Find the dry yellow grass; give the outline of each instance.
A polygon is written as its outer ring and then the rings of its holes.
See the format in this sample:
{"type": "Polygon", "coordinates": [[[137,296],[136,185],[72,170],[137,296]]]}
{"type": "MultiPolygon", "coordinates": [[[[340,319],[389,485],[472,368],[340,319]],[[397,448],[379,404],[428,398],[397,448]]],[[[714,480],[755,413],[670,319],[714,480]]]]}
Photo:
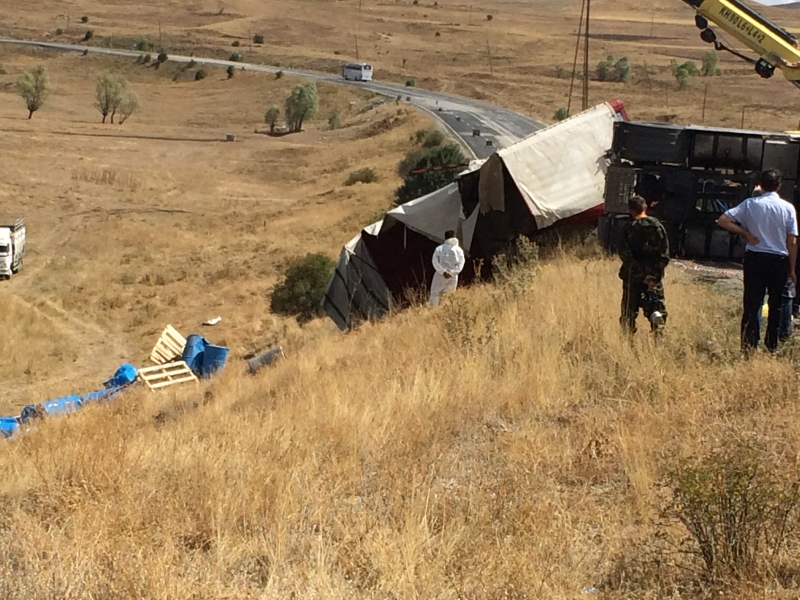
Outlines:
{"type": "MultiPolygon", "coordinates": [[[[710,293],[671,268],[667,283],[670,323],[664,343],[656,347],[644,332],[630,345],[616,326],[619,283],[614,260],[579,261],[564,256],[542,268],[527,291],[516,296],[489,285],[461,291],[439,310],[414,309],[346,336],[329,338],[254,378],[243,374],[238,362],[212,382],[158,395],[134,392],[110,405],[89,408],[71,418],[55,420],[0,448],[2,511],[0,589],[11,598],[287,598],[572,598],[608,579],[621,557],[636,560],[635,544],[653,534],[650,524],[662,504],[664,475],[691,454],[703,453],[720,438],[747,431],[776,441],[791,455],[797,450],[796,365],[788,360],[737,360],[736,300],[710,293]],[[715,340],[722,350],[713,362],[704,351],[706,340],[715,340]]],[[[655,580],[643,579],[634,597],[664,597],[655,580]]],[[[744,584],[734,587],[730,597],[762,597],[744,584]]],[[[607,597],[632,597],[606,590],[607,597]]]]}
{"type": "MultiPolygon", "coordinates": [[[[619,286],[614,261],[558,257],[541,268],[529,289],[518,296],[488,285],[460,291],[440,310],[413,309],[344,336],[322,319],[303,327],[268,314],[268,293],[289,257],[310,250],[331,254],[392,197],[395,164],[408,148],[409,135],[429,121],[391,105],[358,114],[371,99],[343,88],[322,86],[322,117],[337,108],[349,127],[332,133],[318,120],[303,135],[274,140],[253,132],[268,105],[281,102],[294,82],[244,73],[227,82],[219,70],[198,84],[173,64],[156,73],[126,62],[0,47],[0,124],[5,140],[0,168],[0,213],[24,213],[29,219],[30,251],[24,272],[3,285],[0,346],[3,410],[96,386],[124,359],[141,364],[161,328],[169,321],[187,334],[203,319],[222,313],[224,321],[207,335],[233,348],[232,364],[215,380],[154,395],[136,390],[110,405],[89,407],[71,418],[53,419],[0,448],[0,596],[11,598],[423,598],[462,599],[577,598],[594,585],[608,598],[696,598],[702,591],[669,563],[654,576],[642,563],[641,545],[653,538],[670,471],[724,440],[750,434],[768,442],[775,456],[798,456],[796,348],[780,359],[738,360],[738,299],[713,293],[671,268],[666,282],[670,319],[664,344],[655,347],[642,332],[631,345],[617,329],[619,286]],[[101,127],[91,104],[93,75],[108,66],[127,75],[145,105],[126,125],[101,127]],[[43,60],[51,74],[56,94],[30,123],[11,86],[21,70],[43,60]],[[290,359],[251,378],[238,356],[278,341],[285,342],[290,359]],[[342,186],[349,170],[374,166],[382,180],[373,186],[342,186]],[[390,118],[397,127],[368,138],[366,130],[390,118]],[[230,131],[239,137],[236,144],[213,143],[230,131]]],[[[547,1],[425,5],[349,1],[257,1],[88,4],[71,2],[71,37],[91,26],[98,44],[130,45],[142,35],[155,42],[161,19],[167,48],[228,57],[231,41],[262,30],[268,42],[263,49],[242,48],[245,58],[332,70],[349,57],[353,33],[381,78],[400,81],[413,74],[421,85],[496,101],[547,120],[564,101],[568,82],[555,78],[555,64],[569,65],[579,3],[547,1]],[[494,53],[495,77],[488,76],[487,37],[494,53]],[[81,12],[91,16],[88,27],[75,24],[81,12]]],[[[699,121],[704,83],[711,85],[706,124],[740,125],[742,105],[749,106],[746,125],[774,129],[795,128],[796,91],[778,78],[763,84],[746,68],[724,61],[725,74],[679,93],[666,68],[671,57],[699,59],[703,50],[683,2],[659,0],[644,12],[631,0],[596,1],[595,63],[608,53],[662,68],[659,75],[627,85],[593,84],[593,98],[622,97],[635,119],[675,115],[676,121],[699,121]]],[[[64,24],[62,4],[36,0],[9,14],[0,32],[38,38],[64,24]]],[[[706,590],[733,598],[793,598],[791,570],[706,590]]],[[[794,12],[771,10],[777,22],[796,28],[794,12]]],[[[797,540],[792,536],[786,567],[796,569],[797,540]]],[[[677,540],[682,530],[673,521],[667,535],[677,540]]]]}

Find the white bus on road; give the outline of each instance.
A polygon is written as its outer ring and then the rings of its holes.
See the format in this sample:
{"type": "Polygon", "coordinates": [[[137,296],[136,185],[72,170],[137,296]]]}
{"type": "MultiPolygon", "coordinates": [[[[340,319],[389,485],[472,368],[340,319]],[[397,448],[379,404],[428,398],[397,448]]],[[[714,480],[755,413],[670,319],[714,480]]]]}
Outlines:
{"type": "Polygon", "coordinates": [[[343,77],[345,80],[364,81],[372,81],[373,70],[371,65],[364,63],[347,63],[343,69],[343,77]]]}

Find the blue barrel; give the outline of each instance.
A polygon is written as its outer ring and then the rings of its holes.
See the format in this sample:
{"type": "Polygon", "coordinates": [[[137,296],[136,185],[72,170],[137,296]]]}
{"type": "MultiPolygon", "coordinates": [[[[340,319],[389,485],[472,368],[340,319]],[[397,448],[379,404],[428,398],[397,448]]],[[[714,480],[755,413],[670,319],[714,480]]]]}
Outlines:
{"type": "Polygon", "coordinates": [[[221,369],[225,366],[229,352],[229,348],[208,344],[205,348],[201,373],[201,377],[208,378],[213,376],[215,372],[221,369]]]}
{"type": "Polygon", "coordinates": [[[18,431],[20,427],[19,423],[19,419],[16,417],[0,417],[0,437],[4,438],[8,438],[18,431]]]}
{"type": "Polygon", "coordinates": [[[78,410],[82,403],[81,398],[75,394],[70,395],[45,402],[41,405],[46,415],[50,416],[69,413],[78,410]]]}
{"type": "Polygon", "coordinates": [[[135,381],[138,375],[137,369],[132,364],[124,364],[118,368],[113,377],[104,382],[103,384],[105,388],[115,388],[127,385],[135,381]]]}
{"type": "Polygon", "coordinates": [[[207,340],[201,336],[196,334],[190,334],[187,339],[185,347],[182,354],[182,359],[193,372],[198,373],[202,371],[204,352],[208,344],[207,340]]]}

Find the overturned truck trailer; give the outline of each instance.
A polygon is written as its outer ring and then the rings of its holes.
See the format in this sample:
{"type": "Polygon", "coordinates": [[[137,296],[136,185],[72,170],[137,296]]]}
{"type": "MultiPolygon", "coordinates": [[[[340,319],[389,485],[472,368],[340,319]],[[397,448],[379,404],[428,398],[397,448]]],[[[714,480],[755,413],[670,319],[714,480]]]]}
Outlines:
{"type": "Polygon", "coordinates": [[[723,212],[751,196],[762,170],[778,169],[785,175],[780,195],[800,207],[796,182],[800,157],[800,138],[784,133],[633,122],[615,123],[611,163],[608,169],[605,196],[605,214],[600,221],[599,234],[605,248],[615,252],[619,232],[628,218],[627,203],[634,193],[644,197],[650,207],[649,212],[661,220],[668,232],[671,252],[674,256],[710,260],[738,260],[744,253],[743,240],[716,225],[716,221],[723,212]]]}
{"type": "Polygon", "coordinates": [[[455,230],[467,257],[467,265],[460,278],[460,284],[469,284],[478,274],[483,280],[491,278],[491,260],[521,234],[533,238],[547,232],[577,224],[594,224],[602,213],[607,161],[612,144],[614,123],[624,118],[624,107],[617,101],[598,106],[540,131],[494,154],[485,162],[476,161],[449,186],[389,211],[383,220],[369,226],[344,246],[323,300],[323,309],[341,329],[348,329],[362,321],[379,318],[428,291],[433,274],[431,259],[435,247],[442,242],[445,230],[455,230]]]}

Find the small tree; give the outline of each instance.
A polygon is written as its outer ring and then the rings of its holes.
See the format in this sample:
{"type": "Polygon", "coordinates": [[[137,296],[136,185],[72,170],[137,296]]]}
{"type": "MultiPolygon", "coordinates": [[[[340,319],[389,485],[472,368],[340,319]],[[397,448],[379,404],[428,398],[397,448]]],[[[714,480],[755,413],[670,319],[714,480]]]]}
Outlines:
{"type": "Polygon", "coordinates": [[[89,20],[88,16],[82,16],[80,19],[82,23],[87,23],[89,20]]]}
{"type": "Polygon", "coordinates": [[[303,84],[299,84],[294,88],[285,105],[285,111],[287,122],[291,131],[296,132],[301,131],[303,123],[306,119],[313,117],[317,112],[319,105],[319,98],[317,88],[315,82],[308,82],[303,84]]]}
{"type": "Polygon", "coordinates": [[[288,270],[283,281],[274,288],[271,299],[270,309],[273,313],[287,315],[295,315],[299,321],[307,321],[321,313],[321,304],[328,282],[335,268],[334,262],[323,254],[307,254],[304,258],[295,260],[288,270]]]}
{"type": "Polygon", "coordinates": [[[112,124],[114,116],[119,108],[126,91],[127,86],[125,81],[112,74],[108,71],[104,71],[97,76],[96,85],[95,106],[102,115],[102,123],[105,123],[107,118],[111,117],[112,124]]]}
{"type": "Polygon", "coordinates": [[[128,91],[123,97],[120,103],[119,110],[120,115],[119,124],[123,124],[140,106],[138,98],[132,91],[128,91]]]}
{"type": "Polygon", "coordinates": [[[228,79],[229,79],[233,78],[235,74],[235,70],[233,66],[232,65],[227,67],[226,71],[228,79]]]}
{"type": "Polygon", "coordinates": [[[93,36],[93,30],[87,30],[84,35],[83,40],[84,41],[89,41],[93,36]]]}
{"type": "Polygon", "coordinates": [[[166,52],[162,49],[159,53],[157,59],[158,63],[161,64],[165,63],[168,59],[168,56],[166,52]]]}
{"type": "Polygon", "coordinates": [[[17,90],[20,95],[25,101],[29,114],[28,119],[32,118],[33,113],[40,109],[46,100],[50,92],[50,86],[48,76],[44,66],[40,65],[24,73],[17,82],[17,90]]]}
{"type": "Polygon", "coordinates": [[[570,117],[568,108],[562,107],[556,110],[554,115],[554,119],[559,122],[565,120],[570,117]]]}
{"type": "Polygon", "coordinates": [[[403,185],[396,190],[396,204],[401,204],[428,194],[446,186],[454,181],[461,169],[459,168],[466,160],[460,148],[450,143],[421,151],[412,151],[398,166],[398,172],[404,180],[403,185]],[[444,167],[437,170],[433,167],[444,167]]]}
{"type": "Polygon", "coordinates": [[[275,127],[280,115],[280,109],[276,105],[272,105],[265,113],[265,122],[269,127],[270,133],[274,133],[275,127]]]}
{"type": "Polygon", "coordinates": [[[705,52],[702,59],[702,74],[704,77],[713,76],[718,76],[722,74],[722,72],[718,65],[719,65],[719,58],[718,53],[714,50],[710,50],[705,52]]]}
{"type": "Polygon", "coordinates": [[[243,58],[242,54],[238,52],[233,52],[229,57],[229,61],[234,62],[240,62],[244,59],[243,58]]]}
{"type": "Polygon", "coordinates": [[[203,70],[202,68],[197,70],[194,77],[195,81],[199,81],[205,78],[207,75],[204,69],[203,70]]]}
{"type": "Polygon", "coordinates": [[[264,44],[265,39],[263,34],[255,34],[253,37],[253,43],[258,44],[264,44]]]}

